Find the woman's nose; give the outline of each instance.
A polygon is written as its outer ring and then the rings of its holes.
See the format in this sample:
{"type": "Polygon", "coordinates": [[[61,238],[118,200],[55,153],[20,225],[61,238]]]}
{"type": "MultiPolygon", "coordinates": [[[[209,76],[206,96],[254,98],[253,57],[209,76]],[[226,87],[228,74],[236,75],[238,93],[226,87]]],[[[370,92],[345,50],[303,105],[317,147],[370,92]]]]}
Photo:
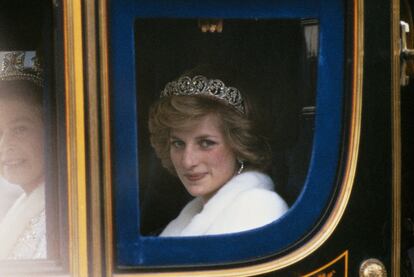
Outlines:
{"type": "Polygon", "coordinates": [[[187,148],[183,151],[182,162],[182,164],[184,168],[189,169],[197,165],[198,163],[198,155],[197,151],[190,146],[189,147],[185,147],[187,148]]]}

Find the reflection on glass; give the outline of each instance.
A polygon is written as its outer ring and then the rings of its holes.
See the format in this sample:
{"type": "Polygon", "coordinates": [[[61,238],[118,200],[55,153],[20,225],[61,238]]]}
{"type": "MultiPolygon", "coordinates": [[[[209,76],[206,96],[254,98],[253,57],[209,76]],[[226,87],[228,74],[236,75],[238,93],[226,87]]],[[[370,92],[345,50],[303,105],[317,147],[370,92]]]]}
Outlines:
{"type": "Polygon", "coordinates": [[[277,219],[287,211],[287,204],[274,190],[274,183],[266,173],[271,162],[271,153],[270,146],[264,135],[253,109],[243,94],[247,92],[236,79],[241,76],[239,72],[223,73],[223,65],[219,68],[209,68],[209,66],[202,66],[167,84],[161,95],[161,99],[154,104],[151,110],[149,124],[152,144],[163,164],[172,174],[178,176],[188,193],[195,198],[186,205],[177,218],[170,222],[160,236],[192,236],[230,233],[244,231],[263,226],[277,219]]]}
{"type": "Polygon", "coordinates": [[[0,169],[2,178],[9,183],[19,186],[24,191],[14,202],[0,221],[0,259],[46,259],[46,226],[45,203],[45,183],[44,130],[42,90],[43,84],[41,67],[35,52],[10,51],[12,52],[0,52],[1,67],[0,76],[0,169]]]}

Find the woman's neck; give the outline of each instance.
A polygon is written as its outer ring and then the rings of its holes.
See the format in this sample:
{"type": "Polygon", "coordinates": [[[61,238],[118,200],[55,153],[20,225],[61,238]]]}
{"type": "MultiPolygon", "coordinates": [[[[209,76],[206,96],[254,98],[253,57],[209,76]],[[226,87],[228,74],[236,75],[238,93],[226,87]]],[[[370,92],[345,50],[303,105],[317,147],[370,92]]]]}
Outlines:
{"type": "Polygon", "coordinates": [[[24,191],[26,195],[29,195],[30,194],[43,184],[44,182],[42,179],[41,181],[34,183],[25,185],[21,185],[21,187],[24,191]]]}

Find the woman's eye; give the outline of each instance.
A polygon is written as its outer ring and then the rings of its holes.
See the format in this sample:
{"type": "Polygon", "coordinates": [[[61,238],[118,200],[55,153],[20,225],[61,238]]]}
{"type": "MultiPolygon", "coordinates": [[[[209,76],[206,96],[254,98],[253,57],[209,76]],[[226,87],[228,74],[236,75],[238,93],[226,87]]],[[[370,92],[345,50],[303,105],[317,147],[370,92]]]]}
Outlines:
{"type": "Polygon", "coordinates": [[[26,133],[28,129],[26,126],[17,126],[19,127],[15,127],[13,130],[13,133],[18,136],[20,136],[26,133]]]}
{"type": "Polygon", "coordinates": [[[183,148],[185,144],[184,143],[183,141],[178,140],[174,140],[170,142],[171,146],[175,148],[183,148]]]}
{"type": "Polygon", "coordinates": [[[201,140],[199,143],[202,148],[208,148],[216,144],[217,143],[211,140],[201,140]]]}

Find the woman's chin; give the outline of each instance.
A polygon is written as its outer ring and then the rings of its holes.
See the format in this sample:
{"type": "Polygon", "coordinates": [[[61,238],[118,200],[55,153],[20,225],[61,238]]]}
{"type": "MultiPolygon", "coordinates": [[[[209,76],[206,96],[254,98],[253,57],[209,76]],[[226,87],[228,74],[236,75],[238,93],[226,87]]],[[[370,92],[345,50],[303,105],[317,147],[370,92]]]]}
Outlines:
{"type": "Polygon", "coordinates": [[[12,174],[5,172],[3,177],[7,182],[20,186],[23,190],[28,191],[30,191],[37,187],[42,183],[42,179],[41,181],[40,178],[33,178],[30,176],[25,176],[24,174],[20,174],[14,173],[12,174]]]}
{"type": "Polygon", "coordinates": [[[185,186],[187,191],[191,196],[195,197],[204,196],[206,193],[202,185],[192,184],[186,184],[185,186]]]}
{"type": "Polygon", "coordinates": [[[213,191],[207,190],[201,186],[197,186],[193,185],[194,186],[188,186],[186,185],[187,192],[192,196],[194,197],[198,197],[209,200],[213,194],[214,195],[216,191],[213,191]]]}
{"type": "Polygon", "coordinates": [[[191,196],[196,197],[203,196],[204,193],[197,190],[192,189],[188,189],[187,187],[187,191],[191,196]]]}
{"type": "Polygon", "coordinates": [[[4,173],[3,178],[8,182],[12,184],[19,185],[23,184],[22,179],[20,176],[16,176],[9,174],[4,173]]]}

